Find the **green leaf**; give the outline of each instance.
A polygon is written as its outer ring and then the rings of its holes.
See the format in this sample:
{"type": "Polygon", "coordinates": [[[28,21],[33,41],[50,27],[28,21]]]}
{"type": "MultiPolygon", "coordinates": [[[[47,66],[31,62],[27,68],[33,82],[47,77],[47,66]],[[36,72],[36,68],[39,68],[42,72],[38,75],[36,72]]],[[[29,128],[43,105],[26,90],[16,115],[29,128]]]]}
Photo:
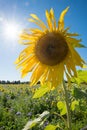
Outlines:
{"type": "Polygon", "coordinates": [[[59,101],[57,104],[58,109],[61,110],[63,108],[64,104],[62,101],[59,101]]]}
{"type": "Polygon", "coordinates": [[[60,114],[63,115],[65,115],[67,113],[66,104],[63,100],[63,102],[61,101],[60,100],[57,104],[58,109],[60,110],[60,114]]]}
{"type": "Polygon", "coordinates": [[[80,88],[74,87],[72,94],[76,99],[82,99],[86,98],[87,100],[87,93],[81,90],[80,88]]]}
{"type": "Polygon", "coordinates": [[[86,82],[87,84],[87,70],[79,70],[77,71],[78,77],[80,80],[80,82],[86,82]]]}
{"type": "Polygon", "coordinates": [[[57,126],[49,124],[49,125],[46,126],[44,130],[56,130],[57,126]]]}
{"type": "Polygon", "coordinates": [[[79,105],[79,101],[75,100],[71,103],[71,110],[74,111],[77,105],[78,106],[79,105]]]}
{"type": "Polygon", "coordinates": [[[33,98],[40,98],[41,97],[46,93],[50,91],[50,87],[48,86],[46,85],[48,84],[44,84],[44,85],[40,87],[40,88],[36,90],[34,95],[33,98]]]}
{"type": "Polygon", "coordinates": [[[84,82],[85,83],[87,83],[87,70],[78,70],[77,73],[77,78],[72,78],[72,81],[78,83],[76,84],[80,84],[84,82]]]}

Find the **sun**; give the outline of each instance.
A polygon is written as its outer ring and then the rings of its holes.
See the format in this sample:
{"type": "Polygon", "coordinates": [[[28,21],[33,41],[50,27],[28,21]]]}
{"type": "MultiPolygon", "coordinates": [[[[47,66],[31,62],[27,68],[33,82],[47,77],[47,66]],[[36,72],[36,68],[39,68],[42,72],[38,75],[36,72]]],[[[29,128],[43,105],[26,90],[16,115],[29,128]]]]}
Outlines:
{"type": "Polygon", "coordinates": [[[4,37],[7,41],[7,39],[10,40],[14,40],[18,39],[19,33],[20,33],[20,29],[19,25],[15,22],[8,22],[4,23],[3,29],[4,37]]]}

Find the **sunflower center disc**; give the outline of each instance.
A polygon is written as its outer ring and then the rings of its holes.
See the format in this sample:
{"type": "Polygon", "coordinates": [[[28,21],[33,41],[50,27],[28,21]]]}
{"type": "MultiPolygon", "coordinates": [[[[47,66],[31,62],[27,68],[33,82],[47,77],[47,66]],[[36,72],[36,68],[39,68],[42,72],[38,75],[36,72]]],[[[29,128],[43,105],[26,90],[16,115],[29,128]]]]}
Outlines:
{"type": "Polygon", "coordinates": [[[68,52],[68,47],[66,42],[62,35],[58,33],[57,34],[53,33],[49,33],[45,35],[39,39],[36,45],[35,52],[36,55],[40,62],[44,64],[49,65],[51,66],[56,65],[64,60],[68,52]]]}

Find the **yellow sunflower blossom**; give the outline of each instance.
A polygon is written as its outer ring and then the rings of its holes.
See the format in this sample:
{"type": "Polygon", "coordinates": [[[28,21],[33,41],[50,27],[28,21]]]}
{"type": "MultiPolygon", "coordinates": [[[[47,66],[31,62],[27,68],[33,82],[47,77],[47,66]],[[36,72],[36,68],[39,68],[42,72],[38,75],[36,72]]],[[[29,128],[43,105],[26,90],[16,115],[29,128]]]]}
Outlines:
{"type": "Polygon", "coordinates": [[[23,44],[27,45],[27,46],[20,54],[16,61],[17,67],[17,68],[21,68],[22,77],[26,76],[29,72],[32,72],[32,75],[30,79],[31,83],[31,85],[36,85],[37,82],[40,81],[42,85],[43,84],[47,82],[50,82],[51,84],[51,88],[55,88],[62,83],[64,77],[64,73],[69,81],[70,79],[70,77],[73,76],[77,76],[76,67],[77,66],[83,67],[84,61],[76,51],[75,48],[78,47],[83,47],[83,45],[79,43],[82,41],[75,38],[74,37],[79,35],[76,33],[70,33],[68,32],[69,28],[64,28],[64,17],[67,12],[69,8],[68,6],[65,10],[63,10],[61,14],[57,26],[56,18],[55,18],[53,9],[50,9],[50,11],[46,10],[46,15],[47,25],[43,24],[45,23],[39,19],[35,14],[30,14],[31,18],[28,20],[31,22],[33,22],[39,26],[39,28],[35,28],[27,29],[20,35],[20,42],[23,44]]]}

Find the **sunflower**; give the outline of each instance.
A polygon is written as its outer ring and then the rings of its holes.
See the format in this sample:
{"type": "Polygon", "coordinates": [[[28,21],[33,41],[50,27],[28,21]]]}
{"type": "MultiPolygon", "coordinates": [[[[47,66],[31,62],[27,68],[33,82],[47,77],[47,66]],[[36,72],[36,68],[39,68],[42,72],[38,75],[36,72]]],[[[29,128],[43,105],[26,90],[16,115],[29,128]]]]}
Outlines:
{"type": "Polygon", "coordinates": [[[45,23],[39,19],[35,14],[30,14],[31,18],[29,20],[30,22],[34,22],[35,24],[39,26],[39,28],[37,28],[25,29],[21,35],[20,36],[20,42],[25,45],[27,45],[27,46],[20,54],[16,61],[17,67],[17,68],[21,68],[22,77],[26,76],[29,72],[32,72],[31,79],[30,77],[31,85],[35,85],[39,80],[41,84],[43,84],[49,82],[51,83],[51,87],[55,87],[55,88],[62,83],[65,73],[68,80],[73,76],[77,76],[76,67],[77,66],[83,67],[84,62],[82,58],[80,56],[75,49],[76,47],[80,47],[84,45],[80,44],[81,40],[76,39],[76,38],[74,37],[79,35],[76,33],[70,33],[68,32],[69,28],[64,28],[64,17],[67,12],[69,8],[68,6],[65,10],[63,10],[61,14],[57,25],[53,9],[50,9],[50,11],[46,10],[45,14],[46,14],[47,25],[43,24],[45,23]]]}

